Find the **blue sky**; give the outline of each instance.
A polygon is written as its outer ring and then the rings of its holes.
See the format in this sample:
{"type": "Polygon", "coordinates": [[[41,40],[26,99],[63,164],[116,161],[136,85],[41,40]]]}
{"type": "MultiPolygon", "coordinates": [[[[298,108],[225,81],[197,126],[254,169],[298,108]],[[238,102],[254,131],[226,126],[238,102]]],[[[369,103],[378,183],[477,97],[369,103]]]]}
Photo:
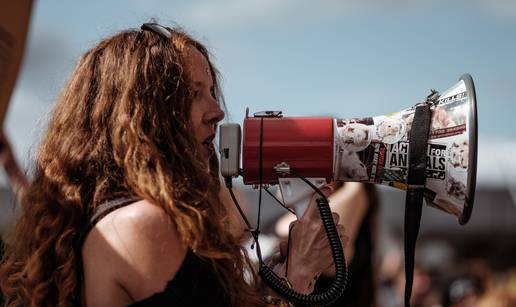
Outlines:
{"type": "Polygon", "coordinates": [[[351,0],[347,1],[247,0],[197,1],[134,0],[118,1],[63,1],[47,0],[35,2],[25,60],[11,104],[7,120],[7,129],[19,158],[25,161],[44,127],[47,116],[56,97],[80,55],[104,37],[126,28],[137,28],[143,23],[155,17],[161,24],[178,25],[208,45],[223,76],[223,85],[231,121],[241,122],[247,105],[251,112],[268,109],[279,109],[289,116],[306,116],[329,115],[343,118],[384,114],[411,106],[426,96],[431,87],[443,91],[455,83],[462,73],[471,73],[476,84],[479,115],[480,141],[516,139],[516,130],[512,124],[516,111],[514,92],[516,85],[516,2],[510,0],[490,1],[409,1],[351,0]]]}

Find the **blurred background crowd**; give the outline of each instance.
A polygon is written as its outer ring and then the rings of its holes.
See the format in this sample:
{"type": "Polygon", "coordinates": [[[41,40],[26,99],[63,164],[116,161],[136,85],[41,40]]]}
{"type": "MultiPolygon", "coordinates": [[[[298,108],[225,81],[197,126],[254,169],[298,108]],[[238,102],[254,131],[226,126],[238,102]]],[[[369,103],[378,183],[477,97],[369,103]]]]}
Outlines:
{"type": "MultiPolygon", "coordinates": [[[[420,234],[416,251],[416,261],[412,299],[412,306],[516,306],[516,224],[514,220],[516,213],[515,203],[508,191],[485,187],[479,184],[473,217],[467,225],[461,227],[454,217],[430,207],[424,207],[420,234]],[[500,211],[494,212],[493,207],[500,211]]],[[[351,246],[347,248],[355,249],[355,255],[351,258],[346,250],[350,268],[349,285],[352,289],[348,303],[341,306],[383,306],[388,307],[403,306],[404,274],[403,231],[404,192],[386,187],[375,187],[374,192],[377,196],[375,203],[368,202],[367,206],[375,207],[366,209],[367,213],[358,216],[349,212],[361,207],[360,196],[353,195],[331,206],[351,207],[351,209],[338,210],[349,235],[351,235],[351,246]],[[360,303],[361,299],[375,297],[376,305],[360,303]],[[368,229],[353,230],[353,223],[358,223],[359,227],[368,229]],[[367,283],[370,273],[373,277],[371,283],[367,283]]],[[[285,210],[277,205],[274,200],[264,197],[265,219],[263,220],[265,249],[269,246],[271,251],[278,241],[278,235],[285,235],[278,226],[277,219],[285,214],[285,210]]],[[[241,185],[239,198],[248,204],[249,215],[256,217],[257,191],[241,185]]]]}
{"type": "MultiPolygon", "coordinates": [[[[479,153],[476,198],[471,221],[463,227],[451,216],[429,207],[424,208],[417,250],[412,306],[516,306],[516,131],[514,127],[516,75],[516,38],[516,4],[507,0],[483,1],[379,1],[333,0],[321,2],[282,0],[163,1],[115,1],[61,2],[50,0],[35,3],[23,65],[8,113],[5,132],[23,169],[28,168],[53,102],[79,56],[102,37],[128,27],[136,28],[152,18],[163,24],[179,25],[208,44],[222,74],[227,107],[227,120],[241,123],[247,106],[253,111],[279,109],[289,116],[327,116],[348,118],[378,115],[404,109],[425,98],[431,88],[446,90],[466,71],[472,75],[476,85],[479,117],[479,153]]],[[[352,260],[350,297],[356,297],[357,306],[368,306],[359,299],[374,298],[378,306],[393,307],[402,305],[403,285],[403,230],[404,192],[386,187],[362,187],[367,199],[362,201],[353,192],[339,203],[343,210],[342,219],[355,226],[352,260]]],[[[285,234],[277,222],[286,212],[265,195],[263,206],[263,245],[271,250],[285,234]]],[[[14,217],[13,198],[6,178],[0,179],[0,230],[5,233],[14,217]]],[[[257,217],[257,190],[237,183],[238,196],[253,221],[257,217]]]]}

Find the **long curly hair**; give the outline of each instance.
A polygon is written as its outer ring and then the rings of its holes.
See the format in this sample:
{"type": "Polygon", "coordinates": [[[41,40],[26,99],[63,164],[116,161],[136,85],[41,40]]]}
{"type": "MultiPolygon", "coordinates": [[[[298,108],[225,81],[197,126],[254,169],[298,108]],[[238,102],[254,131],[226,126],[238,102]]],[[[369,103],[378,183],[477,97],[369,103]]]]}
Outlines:
{"type": "Polygon", "coordinates": [[[218,159],[213,154],[209,169],[198,157],[196,143],[190,129],[190,108],[193,95],[186,70],[185,47],[192,46],[198,49],[208,60],[214,81],[214,95],[223,103],[216,70],[210,61],[206,48],[179,29],[174,29],[170,40],[148,31],[130,30],[122,32],[104,40],[83,55],[58,100],[39,148],[32,171],[33,180],[21,201],[21,213],[7,247],[6,254],[0,269],[0,286],[6,298],[7,306],[69,306],[73,304],[75,290],[81,283],[78,251],[74,248],[75,241],[95,207],[106,201],[125,196],[137,196],[158,205],[165,210],[176,226],[182,240],[195,254],[211,263],[228,296],[231,306],[261,305],[254,285],[245,281],[250,263],[237,240],[229,232],[227,211],[219,197],[218,159]]]}

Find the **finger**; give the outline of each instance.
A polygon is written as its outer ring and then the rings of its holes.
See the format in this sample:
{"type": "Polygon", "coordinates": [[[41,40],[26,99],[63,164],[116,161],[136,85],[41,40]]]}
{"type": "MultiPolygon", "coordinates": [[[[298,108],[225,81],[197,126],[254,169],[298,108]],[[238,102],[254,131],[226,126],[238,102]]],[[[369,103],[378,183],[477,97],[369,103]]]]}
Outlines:
{"type": "Polygon", "coordinates": [[[338,213],[334,212],[332,212],[333,221],[337,226],[340,220],[340,217],[338,213]]]}
{"type": "MultiPolygon", "coordinates": [[[[319,216],[319,212],[316,200],[323,197],[318,193],[316,191],[312,196],[309,204],[308,207],[301,218],[302,219],[306,217],[307,218],[315,218],[319,216]]],[[[327,197],[333,193],[334,189],[332,184],[326,184],[322,186],[319,189],[323,195],[327,197]]]]}
{"type": "Polygon", "coordinates": [[[290,231],[292,231],[292,230],[298,221],[299,220],[295,220],[289,223],[289,234],[290,236],[290,231]]]}
{"type": "Polygon", "coordinates": [[[337,224],[336,227],[339,234],[339,235],[343,234],[342,235],[346,234],[345,231],[345,227],[341,224],[337,224]]]}
{"type": "Polygon", "coordinates": [[[318,189],[327,197],[332,194],[335,190],[335,186],[333,182],[325,184],[318,189]]]}
{"type": "Polygon", "coordinates": [[[333,181],[327,184],[327,185],[331,187],[332,191],[333,192],[337,190],[337,188],[338,190],[340,186],[339,185],[336,181],[333,181]]]}
{"type": "Polygon", "coordinates": [[[337,225],[337,230],[339,234],[340,239],[344,247],[349,243],[350,238],[345,233],[345,229],[343,225],[337,225]]]}
{"type": "Polygon", "coordinates": [[[281,258],[285,258],[287,256],[288,252],[288,242],[286,241],[281,241],[279,245],[279,249],[281,257],[281,258]]]}
{"type": "Polygon", "coordinates": [[[348,245],[348,244],[350,240],[349,236],[348,236],[344,234],[343,234],[341,235],[340,236],[341,242],[344,248],[345,247],[348,245]]]}

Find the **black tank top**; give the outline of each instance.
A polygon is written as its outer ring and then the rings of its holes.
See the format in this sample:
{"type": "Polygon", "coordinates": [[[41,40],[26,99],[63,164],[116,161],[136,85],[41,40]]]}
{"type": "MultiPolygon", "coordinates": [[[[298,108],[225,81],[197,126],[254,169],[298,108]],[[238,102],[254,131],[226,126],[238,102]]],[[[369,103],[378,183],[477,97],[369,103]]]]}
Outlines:
{"type": "MultiPolygon", "coordinates": [[[[132,307],[163,306],[229,306],[228,298],[221,284],[217,278],[214,270],[211,264],[197,256],[190,250],[188,250],[182,264],[173,279],[170,280],[162,291],[142,300],[128,306],[132,307]]],[[[82,231],[79,240],[79,246],[81,246],[90,230],[104,217],[111,212],[117,209],[140,200],[136,198],[120,198],[103,204],[98,206],[84,231],[82,231]]],[[[79,267],[82,275],[82,262],[79,267]]],[[[81,291],[80,285],[77,293],[81,291]]]]}

